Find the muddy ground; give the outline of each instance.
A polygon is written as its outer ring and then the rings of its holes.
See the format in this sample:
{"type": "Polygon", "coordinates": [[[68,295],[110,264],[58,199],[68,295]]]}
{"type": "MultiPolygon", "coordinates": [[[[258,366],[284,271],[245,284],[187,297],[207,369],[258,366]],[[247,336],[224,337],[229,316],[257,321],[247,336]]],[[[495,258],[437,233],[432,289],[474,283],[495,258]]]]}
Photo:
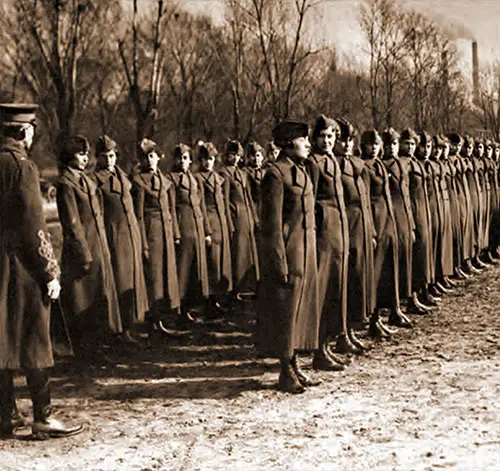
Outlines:
{"type": "MultiPolygon", "coordinates": [[[[356,358],[343,373],[320,373],[323,384],[299,396],[281,394],[275,388],[278,372],[276,361],[257,359],[251,343],[252,310],[228,322],[213,322],[192,334],[138,350],[110,349],[105,353],[112,363],[107,366],[95,364],[78,369],[64,362],[57,364],[53,376],[53,400],[60,418],[85,422],[86,430],[79,436],[41,442],[30,441],[28,436],[0,442],[0,470],[139,470],[402,470],[500,470],[500,268],[493,268],[461,286],[455,295],[447,297],[438,311],[425,317],[413,317],[417,325],[412,331],[401,331],[391,340],[375,344],[368,354],[356,358]]],[[[19,377],[20,407],[26,417],[30,417],[30,404],[23,381],[19,377]]],[[[302,361],[306,369],[311,363],[305,357],[302,361]]]]}

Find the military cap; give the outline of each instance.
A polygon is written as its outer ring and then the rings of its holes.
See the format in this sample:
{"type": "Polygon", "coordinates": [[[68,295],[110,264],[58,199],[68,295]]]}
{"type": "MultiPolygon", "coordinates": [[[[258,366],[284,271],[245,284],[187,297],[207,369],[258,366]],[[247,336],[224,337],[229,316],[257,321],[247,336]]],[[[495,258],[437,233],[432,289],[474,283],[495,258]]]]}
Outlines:
{"type": "Polygon", "coordinates": [[[225,146],[225,153],[228,154],[232,154],[243,155],[244,152],[241,143],[237,140],[228,140],[225,146]]]}
{"type": "Polygon", "coordinates": [[[33,104],[3,103],[5,104],[0,104],[0,123],[5,126],[29,124],[36,125],[36,112],[39,106],[35,104],[33,104]]]}
{"type": "Polygon", "coordinates": [[[340,131],[338,123],[333,119],[328,117],[322,114],[316,119],[313,129],[312,134],[313,138],[316,138],[320,132],[331,127],[335,131],[340,131]]]}
{"type": "Polygon", "coordinates": [[[147,138],[143,138],[139,143],[139,150],[142,157],[146,157],[149,153],[153,152],[157,153],[159,157],[162,157],[162,153],[161,153],[158,145],[153,141],[147,138]]]}
{"type": "Polygon", "coordinates": [[[301,137],[307,137],[309,133],[309,129],[308,124],[294,119],[285,119],[278,124],[273,130],[272,133],[275,144],[279,147],[285,147],[289,145],[294,139],[301,137]]]}
{"type": "Polygon", "coordinates": [[[400,139],[401,141],[414,140],[417,145],[419,141],[419,138],[416,132],[411,128],[406,128],[401,132],[400,139]]]}
{"type": "Polygon", "coordinates": [[[247,146],[247,154],[251,156],[255,156],[258,152],[263,152],[264,150],[262,146],[258,143],[255,141],[251,141],[247,146]]]}
{"type": "Polygon", "coordinates": [[[115,150],[116,150],[117,146],[117,143],[106,135],[104,135],[99,137],[96,143],[95,149],[97,155],[115,150]]]}
{"type": "Polygon", "coordinates": [[[357,136],[357,132],[354,126],[347,119],[343,118],[339,118],[335,120],[337,122],[340,134],[340,139],[345,140],[349,138],[353,138],[357,136]]]}
{"type": "Polygon", "coordinates": [[[460,134],[456,133],[451,133],[447,135],[447,136],[449,140],[452,145],[459,145],[464,143],[464,140],[460,134]]]}
{"type": "Polygon", "coordinates": [[[75,136],[70,136],[64,139],[61,146],[61,152],[67,155],[73,155],[84,152],[88,152],[90,148],[89,143],[86,137],[82,135],[73,135],[75,136]]]}
{"type": "Polygon", "coordinates": [[[376,142],[381,142],[381,138],[379,134],[375,129],[370,129],[372,130],[366,130],[361,134],[360,143],[361,146],[372,144],[376,142]]]}
{"type": "Polygon", "coordinates": [[[418,133],[419,145],[426,146],[428,142],[432,142],[432,136],[428,133],[425,131],[419,131],[418,133]]]}
{"type": "Polygon", "coordinates": [[[441,147],[445,146],[446,142],[444,140],[442,135],[436,135],[431,139],[433,139],[433,143],[435,147],[441,147]]]}
{"type": "Polygon", "coordinates": [[[185,144],[181,143],[179,143],[175,148],[173,154],[175,159],[181,158],[183,154],[187,152],[187,153],[191,154],[191,148],[185,144]]]}
{"type": "Polygon", "coordinates": [[[384,145],[386,145],[400,139],[400,136],[398,132],[394,130],[394,128],[390,127],[392,128],[385,129],[382,133],[381,137],[384,145]]]}
{"type": "Polygon", "coordinates": [[[213,157],[217,157],[218,153],[216,146],[211,142],[204,142],[203,144],[199,145],[198,150],[198,157],[201,161],[202,158],[207,159],[213,157]]]}

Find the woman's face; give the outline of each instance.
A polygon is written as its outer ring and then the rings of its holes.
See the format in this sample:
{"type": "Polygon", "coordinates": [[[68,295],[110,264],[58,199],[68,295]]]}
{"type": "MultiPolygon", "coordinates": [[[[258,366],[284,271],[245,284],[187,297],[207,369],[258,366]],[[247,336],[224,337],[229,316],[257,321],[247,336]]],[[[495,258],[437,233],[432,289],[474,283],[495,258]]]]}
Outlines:
{"type": "Polygon", "coordinates": [[[335,131],[334,131],[332,126],[320,131],[319,135],[317,136],[315,141],[315,145],[318,149],[320,151],[327,154],[331,154],[334,148],[337,136],[335,131]]]}
{"type": "Polygon", "coordinates": [[[483,143],[479,143],[477,146],[477,152],[479,157],[482,157],[484,154],[484,145],[483,143]]]}
{"type": "Polygon", "coordinates": [[[303,137],[294,138],[292,142],[293,147],[290,150],[290,156],[298,158],[304,160],[308,158],[310,151],[311,146],[309,140],[307,136],[303,137]]]}
{"type": "Polygon", "coordinates": [[[466,149],[466,153],[467,157],[471,157],[473,154],[474,149],[474,145],[473,143],[469,143],[466,149]]]}
{"type": "Polygon", "coordinates": [[[450,153],[450,145],[446,143],[445,143],[443,147],[442,153],[442,157],[445,161],[447,159],[450,153]]]}
{"type": "Polygon", "coordinates": [[[261,168],[263,164],[264,158],[262,151],[257,151],[253,157],[254,164],[257,168],[261,168]]]}
{"type": "Polygon", "coordinates": [[[339,139],[341,138],[336,139],[335,145],[334,149],[336,154],[343,157],[347,157],[352,156],[354,145],[354,141],[352,137],[348,137],[345,139],[339,139]]]}
{"type": "Polygon", "coordinates": [[[187,171],[190,167],[192,160],[189,151],[185,151],[179,158],[179,163],[181,168],[183,172],[187,171]]]}
{"type": "Polygon", "coordinates": [[[498,161],[499,161],[500,157],[500,147],[496,147],[495,150],[495,160],[498,161]]]}
{"type": "Polygon", "coordinates": [[[157,170],[160,158],[157,152],[155,151],[151,151],[147,156],[148,165],[150,170],[154,172],[157,170]]]}
{"type": "Polygon", "coordinates": [[[423,160],[428,160],[430,157],[432,153],[432,142],[428,141],[425,145],[420,145],[419,148],[419,152],[422,157],[423,160]]]}
{"type": "Polygon", "coordinates": [[[232,165],[237,166],[239,163],[241,159],[241,155],[238,153],[228,153],[226,156],[226,164],[231,166],[232,165]]]}
{"type": "Polygon", "coordinates": [[[114,172],[116,164],[117,158],[116,151],[112,150],[107,152],[102,152],[98,157],[100,164],[102,167],[107,169],[111,172],[114,172]]]}
{"type": "Polygon", "coordinates": [[[278,159],[280,152],[280,150],[278,149],[272,149],[268,154],[268,159],[272,162],[276,161],[278,159]]]}
{"type": "Polygon", "coordinates": [[[488,158],[492,158],[494,150],[492,145],[488,145],[486,149],[486,154],[488,158]]]}
{"type": "Polygon", "coordinates": [[[204,170],[211,171],[214,169],[215,163],[215,156],[210,156],[208,157],[203,157],[201,160],[201,164],[204,170]]]}
{"type": "Polygon", "coordinates": [[[365,149],[364,156],[363,154],[364,159],[372,159],[378,156],[380,152],[381,148],[381,144],[378,140],[377,141],[364,144],[364,151],[365,149]]]}
{"type": "Polygon", "coordinates": [[[395,139],[390,142],[384,145],[384,154],[385,158],[394,158],[398,156],[399,152],[399,139],[395,139]]]}
{"type": "Polygon", "coordinates": [[[409,157],[413,157],[415,155],[416,147],[416,143],[414,139],[408,139],[400,142],[400,152],[399,150],[400,155],[409,157]]]}
{"type": "Polygon", "coordinates": [[[82,171],[87,167],[89,161],[88,152],[83,151],[75,154],[69,163],[69,166],[74,169],[82,171]]]}

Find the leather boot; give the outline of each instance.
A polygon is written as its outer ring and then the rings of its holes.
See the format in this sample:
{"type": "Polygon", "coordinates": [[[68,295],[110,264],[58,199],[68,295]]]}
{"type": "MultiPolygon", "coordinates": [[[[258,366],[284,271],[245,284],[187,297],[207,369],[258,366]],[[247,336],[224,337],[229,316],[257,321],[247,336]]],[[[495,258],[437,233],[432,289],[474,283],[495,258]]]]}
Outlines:
{"type": "Polygon", "coordinates": [[[321,380],[312,378],[306,375],[305,373],[299,366],[297,358],[297,354],[292,357],[291,363],[297,377],[301,385],[305,387],[312,387],[317,386],[321,384],[321,380]]]}
{"type": "Polygon", "coordinates": [[[456,267],[455,270],[455,277],[459,280],[465,280],[469,278],[470,276],[463,271],[461,267],[456,267]]]}
{"type": "Polygon", "coordinates": [[[403,313],[400,309],[395,309],[393,310],[392,310],[388,320],[389,325],[393,325],[402,328],[412,328],[413,326],[411,322],[403,313]]]}
{"type": "Polygon", "coordinates": [[[34,439],[41,440],[70,436],[80,433],[83,429],[83,425],[69,426],[56,419],[51,416],[49,378],[47,370],[43,369],[31,369],[26,372],[27,381],[33,404],[34,421],[32,425],[32,435],[34,439]]]}
{"type": "Polygon", "coordinates": [[[278,386],[280,391],[289,393],[294,394],[302,394],[305,390],[304,386],[300,382],[291,363],[291,359],[281,360],[281,369],[278,386]]]}
{"type": "Polygon", "coordinates": [[[440,281],[439,280],[436,284],[436,288],[443,294],[452,294],[453,292],[453,290],[445,287],[443,283],[440,281]]]}
{"type": "Polygon", "coordinates": [[[481,270],[475,267],[472,263],[471,259],[468,259],[466,262],[465,268],[465,272],[472,275],[481,273],[481,270]]]}
{"type": "Polygon", "coordinates": [[[319,349],[315,351],[312,365],[315,370],[328,371],[341,371],[345,369],[344,365],[334,361],[330,356],[327,351],[327,347],[324,343],[319,349]]]}
{"type": "Polygon", "coordinates": [[[421,303],[417,296],[416,292],[413,292],[412,297],[408,299],[407,308],[407,312],[409,313],[421,315],[427,314],[433,309],[429,306],[424,305],[426,304],[421,303]]]}
{"type": "Polygon", "coordinates": [[[370,325],[368,330],[368,334],[371,338],[375,340],[379,340],[390,337],[390,335],[384,331],[384,329],[379,325],[379,321],[378,314],[375,314],[371,316],[370,321],[370,325]]]}
{"type": "Polygon", "coordinates": [[[498,263],[499,262],[495,259],[493,257],[490,251],[491,250],[486,250],[484,256],[483,255],[483,260],[487,263],[493,265],[497,265],[498,263]]]}
{"type": "Polygon", "coordinates": [[[355,347],[359,348],[362,352],[370,350],[370,348],[359,339],[356,335],[353,329],[348,329],[348,335],[350,340],[355,347]]]}
{"type": "Polygon", "coordinates": [[[485,270],[488,269],[488,265],[483,262],[480,258],[479,256],[476,256],[473,261],[474,264],[477,268],[485,270]]]}
{"type": "Polygon", "coordinates": [[[329,342],[327,342],[326,349],[326,353],[329,358],[334,362],[340,365],[350,365],[351,363],[351,359],[347,357],[343,357],[334,353],[329,342]]]}
{"type": "Polygon", "coordinates": [[[458,283],[447,276],[444,276],[442,282],[443,286],[445,286],[445,288],[453,290],[454,288],[458,287],[458,283]]]}
{"type": "Polygon", "coordinates": [[[353,344],[347,334],[340,334],[337,339],[335,349],[335,353],[348,354],[355,354],[357,355],[361,353],[361,350],[353,344]]]}
{"type": "Polygon", "coordinates": [[[428,288],[427,288],[422,291],[422,299],[426,305],[433,307],[435,307],[439,306],[439,302],[441,301],[441,298],[438,298],[431,295],[428,288]]]}
{"type": "Polygon", "coordinates": [[[14,386],[12,370],[0,370],[0,438],[8,438],[12,437],[15,427],[13,420],[12,421],[15,408],[14,386]]]}

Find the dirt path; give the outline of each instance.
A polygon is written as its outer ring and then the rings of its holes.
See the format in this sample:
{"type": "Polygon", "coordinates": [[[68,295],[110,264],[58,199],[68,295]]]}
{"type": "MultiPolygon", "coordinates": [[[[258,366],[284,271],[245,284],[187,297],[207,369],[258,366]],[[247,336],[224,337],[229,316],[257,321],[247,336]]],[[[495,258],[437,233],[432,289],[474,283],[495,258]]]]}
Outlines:
{"type": "MultiPolygon", "coordinates": [[[[86,431],[80,436],[44,442],[9,440],[0,442],[0,469],[5,470],[251,470],[456,470],[500,470],[500,267],[478,276],[445,300],[441,309],[432,315],[415,319],[418,326],[411,331],[401,331],[391,341],[378,344],[364,357],[358,358],[342,373],[322,373],[323,384],[299,396],[282,395],[274,389],[278,371],[276,361],[256,359],[251,344],[248,318],[239,318],[234,325],[216,324],[187,338],[135,352],[109,352],[117,364],[112,367],[91,367],[79,372],[58,365],[54,373],[54,402],[65,419],[78,418],[87,424],[86,431]]],[[[30,404],[25,392],[19,403],[24,414],[28,416],[30,404]]],[[[303,359],[306,368],[311,361],[303,359]]]]}

